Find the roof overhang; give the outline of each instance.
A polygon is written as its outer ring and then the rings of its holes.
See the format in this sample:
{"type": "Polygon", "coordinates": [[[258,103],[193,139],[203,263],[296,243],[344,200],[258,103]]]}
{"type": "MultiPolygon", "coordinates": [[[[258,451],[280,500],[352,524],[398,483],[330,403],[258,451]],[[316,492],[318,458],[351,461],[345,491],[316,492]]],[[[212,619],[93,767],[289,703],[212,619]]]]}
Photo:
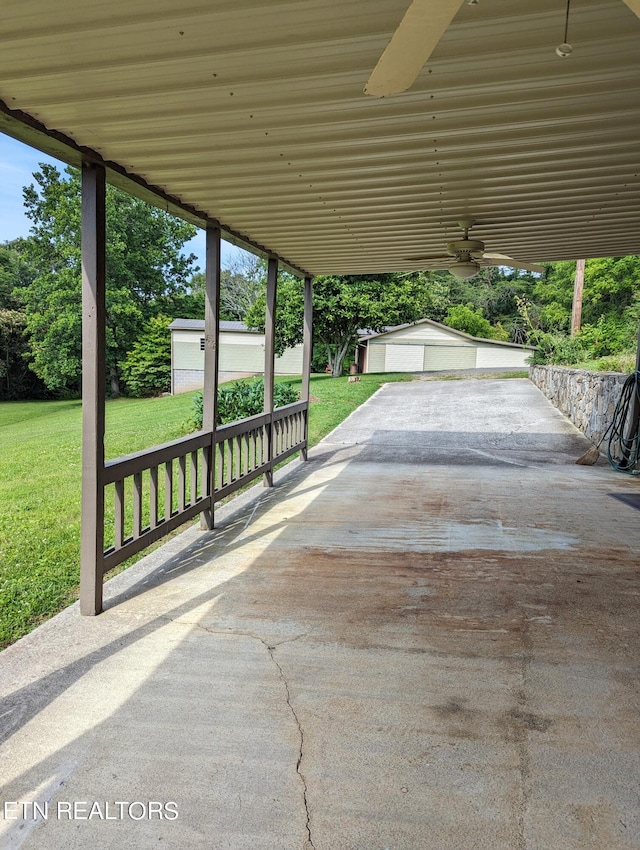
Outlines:
{"type": "Polygon", "coordinates": [[[358,273],[415,269],[421,263],[407,258],[440,253],[458,234],[459,219],[475,219],[474,237],[485,241],[487,249],[531,262],[640,253],[640,21],[621,0],[582,0],[571,7],[570,39],[576,50],[569,60],[558,59],[554,49],[564,38],[565,0],[488,0],[462,8],[410,91],[381,100],[363,95],[363,87],[406,8],[408,0],[308,0],[304,2],[136,0],[132,2],[25,0],[4,9],[0,46],[2,64],[0,129],[70,163],[93,158],[108,164],[109,180],[200,225],[219,224],[228,240],[278,258],[298,273],[358,273]]]}

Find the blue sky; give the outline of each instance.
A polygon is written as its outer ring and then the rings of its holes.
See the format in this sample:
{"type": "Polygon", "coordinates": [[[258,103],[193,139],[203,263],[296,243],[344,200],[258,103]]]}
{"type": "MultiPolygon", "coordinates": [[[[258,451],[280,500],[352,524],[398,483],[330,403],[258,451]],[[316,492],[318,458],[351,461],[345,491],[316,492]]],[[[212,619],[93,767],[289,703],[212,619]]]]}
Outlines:
{"type": "MultiPolygon", "coordinates": [[[[28,236],[31,221],[24,214],[22,191],[23,187],[33,182],[33,173],[38,170],[38,163],[43,162],[57,164],[62,171],[64,164],[0,132],[0,243],[22,236],[28,236]]],[[[205,231],[199,230],[197,236],[190,242],[185,245],[185,253],[194,253],[197,257],[197,264],[204,270],[205,260],[205,231]]],[[[222,252],[222,266],[226,265],[241,253],[238,249],[223,241],[222,252]]]]}

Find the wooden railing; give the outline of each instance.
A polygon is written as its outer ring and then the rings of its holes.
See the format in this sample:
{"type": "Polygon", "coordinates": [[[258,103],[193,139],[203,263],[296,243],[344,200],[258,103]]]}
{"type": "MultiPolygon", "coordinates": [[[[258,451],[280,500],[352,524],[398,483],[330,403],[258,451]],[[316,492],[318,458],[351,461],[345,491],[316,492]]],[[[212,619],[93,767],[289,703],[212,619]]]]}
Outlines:
{"type": "Polygon", "coordinates": [[[297,402],[276,409],[272,414],[261,414],[219,427],[216,432],[215,474],[214,501],[218,501],[261,474],[272,471],[275,464],[306,447],[306,432],[307,402],[297,402]]]}
{"type": "Polygon", "coordinates": [[[219,427],[214,432],[202,431],[185,438],[105,463],[105,549],[103,559],[103,574],[204,511],[213,509],[214,504],[260,475],[272,472],[275,465],[296,452],[306,450],[308,403],[303,401],[277,408],[273,413],[265,413],[219,427]]]}

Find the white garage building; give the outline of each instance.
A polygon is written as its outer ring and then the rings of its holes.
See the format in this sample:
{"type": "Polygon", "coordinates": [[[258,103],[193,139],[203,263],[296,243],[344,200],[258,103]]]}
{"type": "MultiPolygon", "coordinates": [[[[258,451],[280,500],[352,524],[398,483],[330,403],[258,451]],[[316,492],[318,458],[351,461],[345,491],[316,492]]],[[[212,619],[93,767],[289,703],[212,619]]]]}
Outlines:
{"type": "Polygon", "coordinates": [[[360,337],[358,366],[362,372],[411,372],[485,368],[499,368],[514,369],[527,368],[527,359],[535,349],[529,346],[474,337],[429,319],[424,319],[417,322],[393,327],[384,332],[360,337]]]}
{"type": "MultiPolygon", "coordinates": [[[[171,333],[171,393],[175,394],[200,389],[204,384],[204,320],[188,319],[175,319],[169,326],[171,333]]],[[[265,353],[265,334],[250,329],[241,321],[221,321],[219,341],[219,382],[264,373],[265,353]]],[[[283,356],[275,358],[275,375],[301,374],[303,345],[284,351],[283,356]]]]}

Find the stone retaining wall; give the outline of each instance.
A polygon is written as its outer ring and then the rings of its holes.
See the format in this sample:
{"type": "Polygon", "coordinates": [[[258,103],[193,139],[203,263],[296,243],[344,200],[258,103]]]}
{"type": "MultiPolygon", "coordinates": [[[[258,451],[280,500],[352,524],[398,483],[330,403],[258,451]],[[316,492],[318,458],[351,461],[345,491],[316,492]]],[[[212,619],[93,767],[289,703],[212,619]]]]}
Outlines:
{"type": "Polygon", "coordinates": [[[540,366],[531,366],[529,376],[532,381],[554,405],[578,427],[589,439],[598,444],[612,421],[614,410],[627,375],[609,372],[594,372],[558,366],[540,366]]]}

